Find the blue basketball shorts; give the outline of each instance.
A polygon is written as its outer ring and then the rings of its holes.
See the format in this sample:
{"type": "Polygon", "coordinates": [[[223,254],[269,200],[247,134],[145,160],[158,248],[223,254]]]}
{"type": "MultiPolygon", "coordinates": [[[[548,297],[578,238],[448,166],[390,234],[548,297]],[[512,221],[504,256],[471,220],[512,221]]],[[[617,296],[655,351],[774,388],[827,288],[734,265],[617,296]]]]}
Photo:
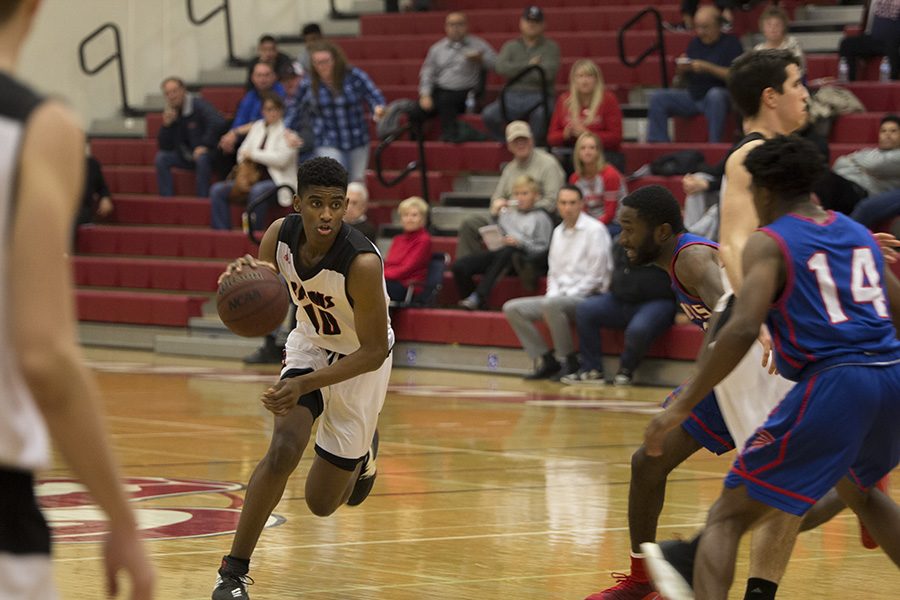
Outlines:
{"type": "Polygon", "coordinates": [[[867,489],[889,473],[900,462],[900,364],[881,366],[855,364],[831,367],[797,383],[756,432],[738,456],[725,480],[725,486],[730,489],[745,484],[749,497],[794,515],[802,515],[843,477],[849,476],[860,488],[867,489]]]}
{"type": "MultiPolygon", "coordinates": [[[[714,392],[711,392],[698,403],[692,411],[689,418],[682,423],[682,428],[692,437],[706,449],[718,455],[725,453],[735,448],[734,441],[727,427],[721,412],[714,392]]],[[[676,397],[686,384],[684,384],[674,390],[662,405],[667,406],[672,398],[676,397]]]]}

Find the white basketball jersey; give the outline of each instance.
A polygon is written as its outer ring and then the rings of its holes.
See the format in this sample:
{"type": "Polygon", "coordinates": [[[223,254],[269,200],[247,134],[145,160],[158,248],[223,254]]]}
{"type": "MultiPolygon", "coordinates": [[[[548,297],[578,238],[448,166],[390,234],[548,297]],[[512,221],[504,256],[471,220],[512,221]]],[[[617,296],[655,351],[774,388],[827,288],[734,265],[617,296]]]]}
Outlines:
{"type": "MultiPolygon", "coordinates": [[[[317,265],[309,269],[302,269],[296,253],[303,235],[302,221],[298,213],[286,216],[280,230],[276,250],[277,267],[287,281],[292,299],[295,305],[298,324],[290,336],[301,335],[315,345],[327,351],[345,355],[355,352],[360,346],[356,330],[352,299],[347,295],[346,278],[353,259],[360,253],[378,253],[377,248],[362,234],[352,227],[342,224],[332,247],[317,265]]],[[[394,336],[388,315],[388,348],[394,347],[394,336]]],[[[384,282],[382,288],[386,307],[389,302],[384,282]]]]}
{"type": "Polygon", "coordinates": [[[0,72],[0,233],[0,315],[0,467],[34,470],[49,463],[48,438],[45,424],[22,375],[11,339],[10,286],[15,285],[9,275],[10,250],[13,224],[16,212],[16,197],[20,154],[28,116],[42,100],[5,73],[0,72]]]}

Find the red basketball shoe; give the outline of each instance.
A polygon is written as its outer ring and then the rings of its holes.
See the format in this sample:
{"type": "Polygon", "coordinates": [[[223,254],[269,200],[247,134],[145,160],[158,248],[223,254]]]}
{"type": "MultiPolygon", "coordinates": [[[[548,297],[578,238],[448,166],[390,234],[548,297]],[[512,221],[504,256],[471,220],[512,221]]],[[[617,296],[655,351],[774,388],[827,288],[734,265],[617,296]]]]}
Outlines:
{"type": "Polygon", "coordinates": [[[654,589],[651,583],[647,581],[640,581],[631,575],[627,575],[623,573],[612,573],[612,577],[617,581],[616,585],[588,596],[585,600],[662,600],[662,598],[654,589]]]}

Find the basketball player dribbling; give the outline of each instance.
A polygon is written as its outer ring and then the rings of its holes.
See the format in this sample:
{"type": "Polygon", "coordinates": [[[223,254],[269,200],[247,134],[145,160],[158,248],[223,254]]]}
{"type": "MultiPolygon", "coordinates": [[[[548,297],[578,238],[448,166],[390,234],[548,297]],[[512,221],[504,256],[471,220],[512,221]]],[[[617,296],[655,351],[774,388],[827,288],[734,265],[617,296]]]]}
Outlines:
{"type": "Polygon", "coordinates": [[[65,257],[82,188],[84,163],[84,138],[71,113],[58,102],[40,98],[11,75],[38,9],[39,0],[5,0],[0,3],[0,232],[0,348],[0,449],[0,596],[5,600],[49,600],[56,598],[51,570],[50,535],[33,492],[34,471],[49,464],[48,435],[108,518],[110,531],[104,545],[106,582],[112,595],[118,594],[117,573],[123,569],[131,580],[131,599],[146,600],[152,598],[155,578],[136,531],[135,520],[121,486],[98,409],[98,390],[82,360],[76,340],[71,268],[65,257]]]}
{"type": "Polygon", "coordinates": [[[648,427],[645,442],[651,454],[662,453],[662,441],[739,361],[753,343],[765,319],[772,333],[778,370],[797,383],[742,450],[725,480],[724,491],[711,510],[697,552],[691,591],[653,545],[645,545],[660,591],[670,599],[725,600],[733,578],[736,553],[741,536],[758,522],[777,512],[787,547],[792,548],[803,514],[833,486],[896,565],[900,565],[900,507],[874,485],[900,463],[900,344],[897,340],[897,326],[900,322],[900,283],[885,266],[877,240],[863,226],[838,213],[824,211],[811,198],[812,185],[824,167],[812,144],[796,137],[777,136],[752,149],[745,158],[745,167],[752,176],[753,203],[762,227],[748,238],[743,256],[743,292],[738,295],[729,319],[717,336],[715,352],[705,352],[698,363],[699,372],[683,392],[648,427]]]}
{"type": "Polygon", "coordinates": [[[247,600],[249,562],[265,524],[278,502],[308,443],[314,421],[321,417],[314,448],[316,453],[306,480],[305,500],[313,515],[329,516],[344,504],[358,505],[370,494],[376,475],[375,459],[378,445],[377,420],[384,401],[391,370],[391,351],[394,340],[387,309],[388,302],[381,257],[369,239],[341,220],[347,207],[347,172],[332,158],[313,158],[299,165],[293,214],[274,222],[266,232],[260,246],[258,259],[246,256],[230,264],[223,277],[249,264],[271,268],[285,277],[297,312],[297,325],[288,337],[280,380],[262,394],[261,402],[274,416],[274,429],[269,450],[257,466],[249,482],[244,505],[230,553],[222,559],[212,596],[213,600],[247,600]]]}

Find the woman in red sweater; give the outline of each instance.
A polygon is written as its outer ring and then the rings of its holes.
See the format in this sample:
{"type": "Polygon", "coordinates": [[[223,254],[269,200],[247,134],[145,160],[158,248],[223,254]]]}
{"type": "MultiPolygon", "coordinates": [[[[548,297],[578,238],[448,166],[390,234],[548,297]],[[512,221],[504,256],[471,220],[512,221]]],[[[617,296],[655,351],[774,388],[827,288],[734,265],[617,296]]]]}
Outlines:
{"type": "Polygon", "coordinates": [[[613,223],[619,202],[627,193],[624,177],[615,167],[605,161],[604,152],[597,136],[590,132],[584,132],[578,138],[575,144],[574,161],[575,172],[569,177],[569,183],[581,189],[584,200],[584,211],[609,226],[611,234],[618,233],[619,228],[613,223]]]}
{"type": "Polygon", "coordinates": [[[425,227],[428,205],[422,198],[413,196],[399,203],[398,210],[404,232],[394,237],[384,264],[384,274],[390,299],[396,301],[405,301],[408,286],[414,285],[414,294],[422,292],[427,275],[429,262],[431,257],[431,238],[425,227]]]}
{"type": "Polygon", "coordinates": [[[565,149],[571,149],[578,137],[586,131],[594,133],[602,141],[601,149],[607,153],[619,153],[622,141],[622,112],[616,97],[605,88],[603,76],[598,66],[590,59],[582,59],[575,62],[571,69],[569,79],[569,90],[558,98],[550,123],[547,137],[550,147],[565,149]]]}

